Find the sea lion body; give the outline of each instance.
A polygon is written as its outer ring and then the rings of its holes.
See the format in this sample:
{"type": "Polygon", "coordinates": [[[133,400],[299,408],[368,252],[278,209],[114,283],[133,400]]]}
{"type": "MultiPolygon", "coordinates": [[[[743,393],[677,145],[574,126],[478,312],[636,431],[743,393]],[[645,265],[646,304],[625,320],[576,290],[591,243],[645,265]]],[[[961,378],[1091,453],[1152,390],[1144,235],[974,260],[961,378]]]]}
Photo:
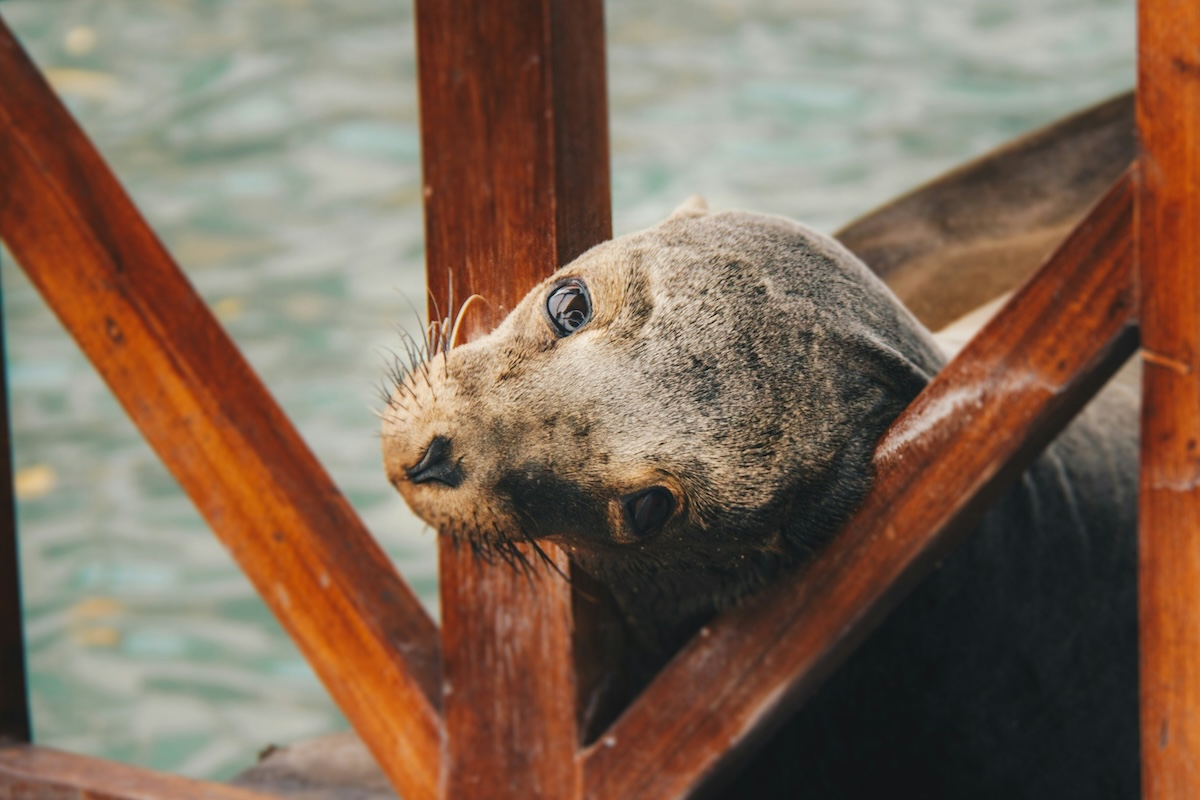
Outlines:
{"type": "Polygon", "coordinates": [[[743,773],[730,797],[866,798],[898,795],[928,798],[1133,798],[1140,797],[1137,674],[1136,509],[1137,418],[1133,396],[1116,386],[1096,399],[1021,477],[941,566],[921,583],[743,773]]]}
{"type": "MultiPolygon", "coordinates": [[[[413,508],[437,529],[487,553],[511,554],[510,541],[553,540],[611,588],[626,618],[638,657],[630,669],[649,675],[707,618],[812,555],[845,522],[870,485],[873,444],[944,363],[932,338],[870,271],[838,244],[786,219],[741,212],[711,213],[692,203],[655,228],[599,245],[535,288],[491,335],[435,354],[399,379],[384,419],[384,460],[389,477],[413,508]]],[[[1113,396],[1100,400],[1053,444],[983,521],[978,532],[916,591],[738,779],[745,796],[868,797],[897,789],[922,797],[1132,796],[1137,790],[1136,598],[1134,593],[1135,425],[1132,402],[1113,396]]]]}

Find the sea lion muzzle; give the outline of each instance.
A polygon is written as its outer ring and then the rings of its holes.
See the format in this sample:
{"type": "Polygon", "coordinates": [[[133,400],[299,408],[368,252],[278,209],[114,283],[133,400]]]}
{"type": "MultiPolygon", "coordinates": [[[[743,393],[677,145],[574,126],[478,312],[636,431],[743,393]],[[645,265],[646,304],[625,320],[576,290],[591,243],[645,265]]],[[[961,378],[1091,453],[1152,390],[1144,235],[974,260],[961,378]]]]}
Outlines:
{"type": "Polygon", "coordinates": [[[441,435],[434,437],[419,461],[413,466],[405,470],[408,479],[415,484],[438,482],[452,488],[459,486],[464,478],[461,466],[461,459],[455,460],[453,457],[450,439],[441,435]]]}

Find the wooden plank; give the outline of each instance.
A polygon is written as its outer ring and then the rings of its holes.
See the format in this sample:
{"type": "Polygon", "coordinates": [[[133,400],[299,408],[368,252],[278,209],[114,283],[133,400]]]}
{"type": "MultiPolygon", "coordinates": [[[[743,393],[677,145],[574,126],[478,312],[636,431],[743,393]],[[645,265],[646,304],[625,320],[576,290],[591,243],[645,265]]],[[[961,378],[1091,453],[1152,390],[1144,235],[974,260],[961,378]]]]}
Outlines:
{"type": "Polygon", "coordinates": [[[31,723],[28,702],[28,690],[22,618],[22,603],[12,464],[12,452],[8,403],[6,362],[3,329],[3,316],[0,312],[0,740],[29,741],[31,734],[31,723]]]}
{"type": "Polygon", "coordinates": [[[1139,6],[1138,118],[1143,152],[1140,158],[1137,239],[1142,299],[1143,385],[1139,552],[1139,613],[1143,794],[1147,799],[1200,797],[1200,583],[1200,379],[1200,133],[1200,4],[1165,0],[1142,0],[1139,6]]]}
{"type": "Polygon", "coordinates": [[[271,796],[248,790],[158,773],[138,768],[25,744],[0,745],[0,800],[268,800],[271,796]]]}
{"type": "MultiPolygon", "coordinates": [[[[496,324],[534,284],[581,251],[611,236],[602,8],[600,0],[564,4],[548,0],[421,0],[416,7],[426,208],[427,273],[434,306],[449,314],[451,282],[456,300],[476,293],[487,299],[462,321],[467,338],[496,324]]],[[[574,759],[579,737],[577,694],[591,691],[576,683],[573,660],[571,587],[527,549],[528,577],[503,564],[489,565],[444,539],[440,549],[447,744],[443,767],[443,798],[566,798],[578,796],[578,779],[574,759]]],[[[567,570],[567,559],[558,549],[544,546],[558,570],[567,570]]]]}
{"type": "Polygon", "coordinates": [[[19,263],[110,386],[123,406],[239,563],[403,794],[410,800],[432,797],[437,783],[440,737],[435,691],[439,679],[436,627],[146,224],[89,142],[8,32],[0,25],[0,222],[0,232],[19,263]]]}
{"type": "MultiPolygon", "coordinates": [[[[447,734],[443,798],[487,800],[491,798],[577,798],[574,758],[578,739],[575,714],[576,690],[573,673],[570,589],[555,573],[539,565],[528,576],[503,564],[490,565],[475,557],[470,548],[444,543],[440,551],[442,588],[446,694],[444,701],[447,734]]],[[[568,568],[567,558],[556,547],[551,554],[560,569],[568,568]]]]}
{"type": "Polygon", "coordinates": [[[688,797],[730,770],[799,706],[924,574],[954,545],[988,504],[1021,471],[1136,346],[1132,273],[1131,180],[1123,178],[1039,273],[914,402],[883,437],[874,458],[878,476],[860,511],[802,576],[719,618],[691,642],[598,742],[582,754],[586,797],[614,799],[688,797]]]}

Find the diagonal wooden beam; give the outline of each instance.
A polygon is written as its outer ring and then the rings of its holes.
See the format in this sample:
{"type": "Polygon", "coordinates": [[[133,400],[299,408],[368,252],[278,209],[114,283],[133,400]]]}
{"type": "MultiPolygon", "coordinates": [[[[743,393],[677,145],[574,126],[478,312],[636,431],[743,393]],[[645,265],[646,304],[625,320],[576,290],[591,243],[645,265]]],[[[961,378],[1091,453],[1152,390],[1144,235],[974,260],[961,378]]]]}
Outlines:
{"type": "Polygon", "coordinates": [[[952,363],[948,365],[885,434],[874,456],[878,477],[863,506],[835,541],[796,579],[719,618],[685,648],[599,741],[581,754],[586,797],[616,800],[688,797],[735,766],[800,705],[934,564],[963,536],[986,507],[1075,414],[1136,347],[1135,302],[1132,263],[1132,185],[1128,176],[1121,179],[1042,269],[952,363]]]}
{"type": "Polygon", "coordinates": [[[162,774],[143,769],[31,745],[0,745],[0,800],[270,800],[271,796],[244,789],[162,774]]]}
{"type": "Polygon", "coordinates": [[[1138,172],[1137,235],[1142,302],[1143,384],[1139,551],[1139,618],[1143,795],[1150,800],[1200,796],[1200,531],[1200,273],[1200,58],[1200,6],[1193,2],[1143,0],[1139,4],[1138,118],[1143,151],[1138,172]]]}
{"type": "MultiPolygon", "coordinates": [[[[451,315],[451,287],[458,302],[475,293],[486,299],[463,320],[467,337],[499,321],[533,285],[590,246],[611,236],[602,3],[598,0],[563,3],[552,0],[421,0],[416,4],[426,215],[427,273],[434,310],[451,315]]],[[[440,547],[446,732],[442,798],[577,798],[579,786],[574,757],[585,721],[577,721],[577,696],[593,689],[578,682],[573,661],[573,631],[595,627],[573,617],[572,608],[587,604],[531,551],[525,553],[533,566],[528,577],[505,564],[484,564],[468,549],[443,539],[440,547]]],[[[559,571],[570,569],[561,550],[544,545],[559,571]]]]}
{"type": "Polygon", "coordinates": [[[0,231],[15,257],[275,613],[403,794],[410,800],[433,797],[437,781],[440,739],[437,705],[439,648],[434,624],[131,203],[97,153],[5,27],[0,23],[0,231]]]}

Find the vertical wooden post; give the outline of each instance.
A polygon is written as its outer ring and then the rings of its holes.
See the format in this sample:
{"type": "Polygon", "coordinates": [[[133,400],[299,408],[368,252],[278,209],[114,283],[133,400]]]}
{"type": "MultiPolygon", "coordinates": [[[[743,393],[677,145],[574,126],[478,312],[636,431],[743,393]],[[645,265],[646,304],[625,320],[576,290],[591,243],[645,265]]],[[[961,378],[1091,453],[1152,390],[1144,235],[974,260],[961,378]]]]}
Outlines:
{"type": "Polygon", "coordinates": [[[1139,7],[1139,49],[1138,119],[1142,142],[1137,231],[1142,293],[1142,335],[1144,364],[1140,512],[1140,624],[1143,791],[1148,800],[1200,796],[1200,4],[1170,0],[1141,0],[1139,7]]]}
{"type": "Polygon", "coordinates": [[[2,314],[0,314],[0,740],[30,741],[31,725],[28,706],[19,568],[8,408],[2,314]]]}
{"type": "MultiPolygon", "coordinates": [[[[486,298],[489,311],[463,320],[467,337],[495,324],[534,284],[590,246],[611,236],[602,5],[600,0],[563,3],[552,0],[420,0],[416,5],[426,211],[427,272],[431,295],[442,314],[450,313],[450,286],[457,301],[476,293],[486,298]]],[[[443,798],[565,798],[578,797],[576,683],[572,652],[572,600],[570,586],[530,554],[535,574],[527,578],[503,564],[491,566],[443,541],[441,560],[445,740],[441,789],[443,798]]],[[[569,569],[564,553],[546,547],[559,570],[569,569]]]]}

